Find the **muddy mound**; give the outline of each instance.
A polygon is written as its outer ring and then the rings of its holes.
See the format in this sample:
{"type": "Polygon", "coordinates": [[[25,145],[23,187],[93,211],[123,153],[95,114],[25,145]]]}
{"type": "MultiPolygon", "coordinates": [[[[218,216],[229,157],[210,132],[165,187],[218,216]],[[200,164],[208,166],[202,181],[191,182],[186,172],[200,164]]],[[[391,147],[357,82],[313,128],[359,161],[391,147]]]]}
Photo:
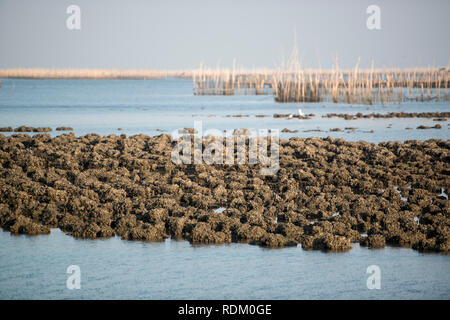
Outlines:
{"type": "Polygon", "coordinates": [[[273,113],[273,118],[286,118],[290,119],[295,118],[301,119],[308,120],[315,116],[315,115],[311,113],[311,114],[304,115],[294,114],[279,114],[275,113],[274,115],[273,113]]]}
{"type": "Polygon", "coordinates": [[[14,132],[51,132],[52,130],[52,128],[46,127],[36,127],[38,128],[25,126],[21,126],[14,129],[14,132]]]}
{"type": "Polygon", "coordinates": [[[436,125],[432,127],[428,126],[421,125],[416,128],[418,129],[440,129],[443,127],[439,124],[436,124],[436,125]]]}
{"type": "Polygon", "coordinates": [[[285,128],[281,130],[281,132],[286,133],[296,133],[299,131],[295,129],[290,130],[292,129],[285,128]]]}
{"type": "Polygon", "coordinates": [[[118,235],[125,239],[145,241],[161,241],[168,237],[188,240],[192,243],[218,243],[241,242],[270,247],[281,247],[301,244],[304,249],[342,251],[349,250],[356,241],[373,249],[387,245],[404,246],[419,250],[450,252],[450,225],[448,191],[450,184],[450,142],[442,140],[391,142],[376,144],[364,142],[348,142],[342,139],[322,138],[280,140],[280,170],[273,176],[260,175],[260,164],[230,165],[183,164],[175,165],[171,160],[171,151],[175,144],[167,134],[151,137],[145,135],[125,136],[91,134],[77,138],[70,132],[53,138],[48,134],[0,136],[0,225],[11,233],[35,234],[48,233],[50,228],[57,227],[74,237],[87,238],[109,237],[118,235]]]}
{"type": "Polygon", "coordinates": [[[426,112],[416,113],[396,112],[392,112],[384,114],[376,113],[372,113],[364,114],[360,112],[355,114],[342,114],[330,113],[322,117],[329,117],[327,118],[337,117],[342,118],[346,120],[353,120],[361,118],[437,118],[441,121],[446,121],[446,118],[450,118],[450,112],[426,112]]]}

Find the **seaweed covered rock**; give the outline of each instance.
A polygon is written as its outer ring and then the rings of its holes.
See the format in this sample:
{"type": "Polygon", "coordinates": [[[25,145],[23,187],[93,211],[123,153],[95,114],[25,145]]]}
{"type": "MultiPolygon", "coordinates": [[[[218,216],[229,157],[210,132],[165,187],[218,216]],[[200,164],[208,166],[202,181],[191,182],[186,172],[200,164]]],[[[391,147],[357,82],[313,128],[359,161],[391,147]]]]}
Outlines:
{"type": "Polygon", "coordinates": [[[253,240],[250,244],[257,244],[264,247],[277,248],[279,248],[289,246],[295,246],[298,244],[294,241],[288,240],[287,238],[279,234],[267,233],[264,234],[264,235],[257,240],[253,240]]]}
{"type": "Polygon", "coordinates": [[[13,234],[25,234],[29,235],[50,234],[50,228],[46,226],[42,226],[31,219],[20,215],[16,216],[12,216],[3,218],[2,224],[5,229],[9,231],[13,234]]]}
{"type": "Polygon", "coordinates": [[[313,249],[319,250],[330,251],[344,251],[348,250],[352,248],[352,246],[349,239],[345,237],[337,235],[327,233],[314,239],[312,245],[313,249]]]}
{"type": "Polygon", "coordinates": [[[360,245],[375,249],[380,248],[384,248],[386,243],[385,238],[381,235],[377,234],[373,234],[362,238],[360,242],[360,245]]]}

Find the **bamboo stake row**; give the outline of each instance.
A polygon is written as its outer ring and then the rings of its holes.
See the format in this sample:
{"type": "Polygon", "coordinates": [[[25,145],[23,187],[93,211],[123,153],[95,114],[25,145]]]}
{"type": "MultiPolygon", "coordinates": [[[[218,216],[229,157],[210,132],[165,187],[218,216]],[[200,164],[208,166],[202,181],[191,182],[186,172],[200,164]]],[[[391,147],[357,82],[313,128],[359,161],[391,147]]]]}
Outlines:
{"type": "Polygon", "coordinates": [[[193,74],[194,94],[199,95],[273,94],[276,102],[309,102],[330,101],[336,103],[363,104],[374,104],[401,103],[407,101],[448,101],[449,69],[445,68],[411,69],[373,69],[359,69],[359,61],[352,70],[341,70],[336,62],[334,68],[330,70],[303,70],[298,63],[289,63],[288,67],[271,70],[247,70],[209,69],[202,67],[193,74]]]}

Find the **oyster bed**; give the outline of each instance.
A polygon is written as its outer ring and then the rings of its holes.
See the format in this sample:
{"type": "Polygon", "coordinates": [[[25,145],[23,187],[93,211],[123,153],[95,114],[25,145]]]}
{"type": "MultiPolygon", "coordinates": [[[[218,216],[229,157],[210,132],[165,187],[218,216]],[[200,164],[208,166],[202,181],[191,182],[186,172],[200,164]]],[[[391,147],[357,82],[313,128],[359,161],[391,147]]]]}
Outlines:
{"type": "Polygon", "coordinates": [[[301,244],[302,248],[339,251],[351,249],[353,241],[374,248],[383,247],[387,244],[407,246],[417,250],[450,252],[450,223],[447,191],[450,184],[450,140],[437,139],[424,141],[387,142],[376,144],[362,141],[354,142],[330,138],[294,138],[280,141],[280,170],[273,176],[260,176],[260,165],[176,165],[171,162],[171,151],[176,142],[168,135],[150,137],[145,135],[127,136],[89,134],[81,137],[68,133],[52,138],[48,134],[0,136],[0,225],[12,233],[36,234],[49,233],[51,228],[57,227],[74,237],[95,238],[118,236],[128,240],[161,241],[169,237],[188,240],[195,244],[243,242],[269,247],[280,247],[301,244]]]}

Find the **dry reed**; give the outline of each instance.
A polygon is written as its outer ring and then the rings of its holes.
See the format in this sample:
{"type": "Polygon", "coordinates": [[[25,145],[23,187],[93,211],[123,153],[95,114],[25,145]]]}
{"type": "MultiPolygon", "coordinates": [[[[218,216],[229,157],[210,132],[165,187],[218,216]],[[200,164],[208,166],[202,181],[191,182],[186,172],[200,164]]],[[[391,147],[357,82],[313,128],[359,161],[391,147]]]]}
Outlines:
{"type": "Polygon", "coordinates": [[[449,74],[450,68],[376,69],[372,65],[371,69],[361,69],[358,62],[352,70],[340,70],[337,58],[331,70],[304,70],[294,53],[288,60],[279,67],[274,69],[268,69],[264,68],[251,70],[236,66],[235,60],[231,69],[218,67],[214,69],[208,68],[203,65],[194,70],[176,70],[168,71],[139,69],[135,70],[73,69],[8,69],[0,70],[0,78],[26,78],[43,79],[50,78],[73,79],[156,79],[173,77],[180,78],[192,78],[195,95],[252,95],[273,94],[276,102],[311,102],[328,101],[336,103],[363,104],[374,104],[401,103],[407,101],[448,101],[449,74]]]}

